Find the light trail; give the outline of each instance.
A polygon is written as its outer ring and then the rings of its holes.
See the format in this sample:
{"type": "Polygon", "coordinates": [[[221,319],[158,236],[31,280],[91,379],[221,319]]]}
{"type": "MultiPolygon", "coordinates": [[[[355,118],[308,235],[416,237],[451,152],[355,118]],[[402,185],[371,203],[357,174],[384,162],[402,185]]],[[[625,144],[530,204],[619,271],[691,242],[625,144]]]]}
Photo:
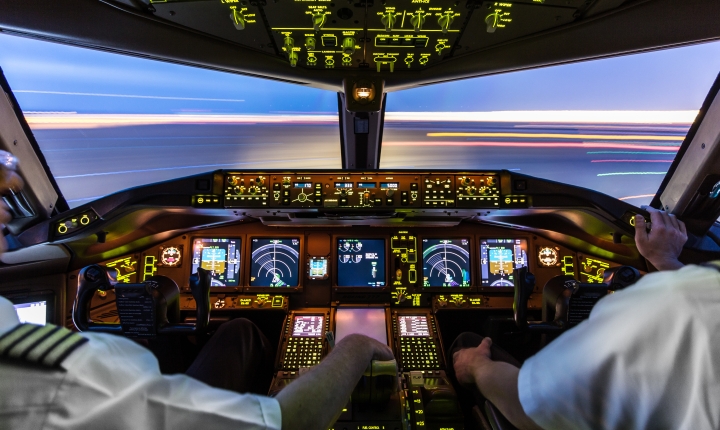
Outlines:
{"type": "Polygon", "coordinates": [[[527,123],[555,123],[568,124],[572,123],[591,124],[656,124],[671,125],[676,124],[691,125],[698,114],[698,110],[672,111],[584,111],[575,110],[571,111],[501,111],[479,112],[386,112],[385,121],[412,122],[504,122],[527,123]]]}
{"type": "Polygon", "coordinates": [[[655,194],[646,194],[642,195],[630,196],[620,198],[618,199],[622,201],[626,200],[642,198],[655,197],[655,194]]]}
{"type": "Polygon", "coordinates": [[[591,151],[586,154],[624,154],[657,155],[677,155],[677,152],[659,152],[637,151],[591,151]]]}
{"type": "Polygon", "coordinates": [[[598,177],[610,176],[631,175],[665,175],[668,173],[666,172],[614,172],[612,173],[605,173],[597,174],[598,177]]]}
{"type": "Polygon", "coordinates": [[[671,163],[674,161],[672,160],[592,160],[591,163],[613,163],[617,162],[617,163],[621,162],[634,163],[671,163]]]}
{"type": "Polygon", "coordinates": [[[672,141],[676,142],[683,141],[685,137],[675,136],[659,136],[637,135],[613,135],[591,134],[567,134],[545,133],[490,133],[486,132],[480,133],[456,132],[432,132],[427,134],[428,137],[489,137],[526,138],[549,139],[576,139],[599,140],[616,140],[633,141],[637,140],[646,141],[672,141]]]}
{"type": "Polygon", "coordinates": [[[421,142],[405,141],[397,141],[395,142],[383,142],[383,147],[390,146],[415,146],[420,147],[424,146],[431,147],[445,146],[490,147],[502,147],[511,148],[515,147],[532,148],[601,148],[624,149],[640,149],[652,151],[660,150],[665,151],[669,149],[678,151],[680,146],[661,146],[639,145],[616,143],[599,143],[579,142],[575,143],[563,142],[492,142],[470,141],[441,141],[431,142],[425,141],[421,142]]]}
{"type": "Polygon", "coordinates": [[[197,101],[228,102],[246,102],[242,99],[227,99],[205,98],[176,97],[168,96],[131,95],[123,94],[88,93],[74,92],[47,91],[31,90],[15,90],[14,93],[27,93],[36,94],[59,95],[84,96],[101,97],[130,98],[147,99],[170,100],[197,101]]]}

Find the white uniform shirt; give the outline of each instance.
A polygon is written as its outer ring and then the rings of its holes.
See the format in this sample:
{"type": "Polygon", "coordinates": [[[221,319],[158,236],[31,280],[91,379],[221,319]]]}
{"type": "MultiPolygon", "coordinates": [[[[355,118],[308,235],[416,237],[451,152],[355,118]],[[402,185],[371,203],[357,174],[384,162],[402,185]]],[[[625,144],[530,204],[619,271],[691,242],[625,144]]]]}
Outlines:
{"type": "Polygon", "coordinates": [[[648,274],[635,285],[600,300],[591,313],[590,318],[562,335],[524,363],[519,374],[518,388],[521,404],[527,415],[540,426],[547,429],[720,429],[720,271],[699,266],[688,266],[678,271],[648,274]]]}
{"type": "MultiPolygon", "coordinates": [[[[162,375],[155,357],[145,348],[120,336],[92,333],[83,333],[90,340],[71,353],[62,363],[65,372],[22,365],[4,360],[0,362],[0,429],[159,429],[175,430],[186,429],[281,429],[281,409],[276,399],[250,394],[241,395],[230,391],[214,388],[185,375],[162,375]]],[[[0,297],[0,336],[19,323],[14,307],[7,299],[0,297]]]]}

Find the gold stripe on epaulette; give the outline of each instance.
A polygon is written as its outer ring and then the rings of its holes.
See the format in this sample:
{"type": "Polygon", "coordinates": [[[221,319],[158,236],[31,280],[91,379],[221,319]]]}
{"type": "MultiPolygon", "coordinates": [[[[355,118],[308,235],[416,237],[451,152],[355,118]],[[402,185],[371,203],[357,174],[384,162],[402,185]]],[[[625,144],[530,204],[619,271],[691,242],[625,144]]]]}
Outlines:
{"type": "Polygon", "coordinates": [[[41,326],[29,324],[21,324],[0,337],[0,357],[39,364],[49,367],[58,367],[67,356],[80,345],[88,341],[88,339],[63,327],[52,325],[41,326]]]}
{"type": "Polygon", "coordinates": [[[712,266],[712,267],[720,270],[720,260],[714,260],[716,261],[712,261],[704,263],[702,264],[705,266],[712,266]]]}

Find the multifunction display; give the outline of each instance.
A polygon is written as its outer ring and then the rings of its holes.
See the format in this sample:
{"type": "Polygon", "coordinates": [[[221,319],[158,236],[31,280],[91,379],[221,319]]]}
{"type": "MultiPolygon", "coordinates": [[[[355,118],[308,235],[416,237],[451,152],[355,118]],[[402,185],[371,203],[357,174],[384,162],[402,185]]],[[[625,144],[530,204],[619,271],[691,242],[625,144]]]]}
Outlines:
{"type": "Polygon", "coordinates": [[[427,317],[425,316],[398,316],[398,324],[401,337],[429,337],[430,334],[427,317]]]}
{"type": "Polygon", "coordinates": [[[426,287],[470,287],[471,283],[470,272],[471,263],[470,262],[469,239],[423,239],[423,271],[424,281],[423,285],[426,287]]]}
{"type": "Polygon", "coordinates": [[[337,285],[340,287],[382,287],[386,285],[385,272],[385,243],[384,239],[338,239],[338,281],[337,285]]]}
{"type": "Polygon", "coordinates": [[[298,287],[299,260],[300,238],[252,238],[250,286],[259,287],[298,287]]]}
{"type": "Polygon", "coordinates": [[[301,316],[295,316],[293,324],[293,332],[292,336],[297,337],[320,337],[323,335],[324,321],[324,317],[320,315],[303,315],[301,316]]]}
{"type": "Polygon", "coordinates": [[[527,266],[527,239],[482,239],[480,244],[481,262],[482,286],[493,287],[514,287],[513,269],[527,266]]]}
{"type": "Polygon", "coordinates": [[[191,273],[196,273],[199,267],[209,271],[211,275],[211,287],[230,287],[239,285],[240,258],[241,240],[229,238],[196,238],[193,243],[193,256],[191,273]]]}

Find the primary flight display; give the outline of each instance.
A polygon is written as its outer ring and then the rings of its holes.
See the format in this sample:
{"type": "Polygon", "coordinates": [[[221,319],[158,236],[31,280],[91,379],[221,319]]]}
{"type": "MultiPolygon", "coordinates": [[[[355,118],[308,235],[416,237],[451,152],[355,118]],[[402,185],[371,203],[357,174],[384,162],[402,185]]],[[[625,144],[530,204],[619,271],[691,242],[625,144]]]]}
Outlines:
{"type": "Polygon", "coordinates": [[[240,259],[241,240],[236,238],[196,238],[193,242],[193,255],[191,273],[196,273],[199,266],[211,273],[211,287],[227,287],[239,285],[240,259]]]}
{"type": "Polygon", "coordinates": [[[480,248],[481,258],[482,286],[495,287],[514,287],[513,269],[527,266],[527,239],[482,239],[480,248]]]}

